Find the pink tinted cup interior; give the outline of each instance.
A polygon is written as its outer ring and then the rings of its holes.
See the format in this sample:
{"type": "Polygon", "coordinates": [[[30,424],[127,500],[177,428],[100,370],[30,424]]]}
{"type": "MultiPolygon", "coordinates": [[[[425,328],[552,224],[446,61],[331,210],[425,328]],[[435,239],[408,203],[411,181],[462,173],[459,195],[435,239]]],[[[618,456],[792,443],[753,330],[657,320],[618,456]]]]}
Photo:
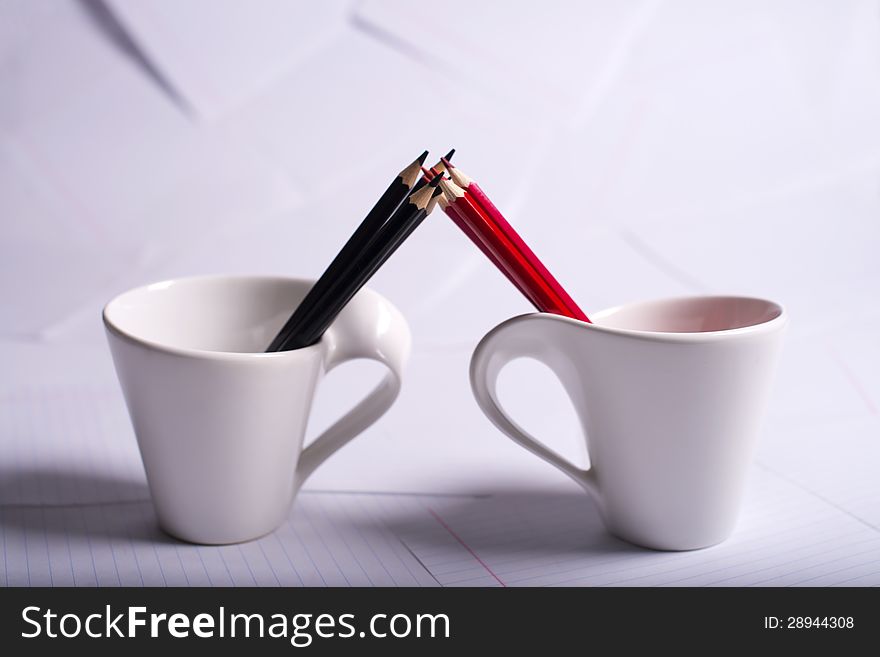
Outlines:
{"type": "Polygon", "coordinates": [[[694,297],[643,302],[626,305],[600,312],[590,318],[599,326],[629,330],[652,332],[683,333],[714,332],[745,328],[769,322],[782,314],[782,307],[773,302],[756,298],[740,297],[719,297],[694,297]]]}

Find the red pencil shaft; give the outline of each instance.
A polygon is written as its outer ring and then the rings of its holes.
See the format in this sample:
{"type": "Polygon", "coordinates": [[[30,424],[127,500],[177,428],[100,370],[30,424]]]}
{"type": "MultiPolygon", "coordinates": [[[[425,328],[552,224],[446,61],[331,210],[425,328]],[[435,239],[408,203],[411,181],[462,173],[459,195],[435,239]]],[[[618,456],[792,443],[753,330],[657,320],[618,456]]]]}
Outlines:
{"type": "Polygon", "coordinates": [[[542,310],[539,300],[534,299],[529,287],[522,284],[514,274],[495,253],[484,240],[478,231],[454,203],[447,205],[445,212],[456,225],[506,277],[523,295],[527,297],[538,310],[542,310]]]}
{"type": "Polygon", "coordinates": [[[451,202],[448,207],[453,207],[471,227],[481,240],[483,244],[493,255],[492,260],[514,283],[517,287],[540,311],[571,316],[570,311],[549,285],[522,255],[509,238],[468,195],[451,202]]]}
{"type": "Polygon", "coordinates": [[[465,190],[466,194],[472,197],[474,204],[479,207],[509,240],[520,254],[545,282],[559,302],[567,312],[562,313],[579,320],[589,322],[588,317],[580,308],[510,224],[506,220],[498,209],[476,183],[471,182],[465,190]]]}

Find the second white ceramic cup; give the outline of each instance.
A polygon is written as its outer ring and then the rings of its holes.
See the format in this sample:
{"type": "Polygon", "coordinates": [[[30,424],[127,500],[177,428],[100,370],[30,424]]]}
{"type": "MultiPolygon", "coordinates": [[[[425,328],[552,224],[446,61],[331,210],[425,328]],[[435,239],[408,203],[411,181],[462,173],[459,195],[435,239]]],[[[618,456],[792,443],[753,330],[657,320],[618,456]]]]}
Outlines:
{"type": "Polygon", "coordinates": [[[736,297],[696,297],[631,304],[592,314],[593,325],[551,314],[530,314],[506,321],[487,334],[476,348],[471,363],[471,381],[476,400],[489,419],[510,438],[568,475],[592,496],[610,532],[640,546],[666,550],[688,550],[717,544],[731,535],[738,515],[745,477],[768,394],[781,336],[788,318],[780,305],[760,299],[736,297]],[[518,357],[535,358],[551,368],[567,390],[582,424],[590,462],[589,470],[578,467],[536,440],[513,421],[499,403],[495,385],[503,365],[518,357]]]}
{"type": "Polygon", "coordinates": [[[268,353],[262,352],[312,285],[311,281],[287,278],[214,276],[172,280],[128,291],[106,305],[103,316],[115,366],[133,424],[159,522],[168,533],[190,542],[210,544],[234,543],[256,538],[276,529],[288,515],[291,503],[304,480],[330,455],[379,418],[397,398],[411,342],[409,329],[402,315],[387,300],[369,289],[362,289],[345,308],[317,344],[292,351],[268,353]],[[303,449],[304,436],[315,389],[324,374],[342,363],[357,358],[373,359],[389,368],[382,382],[358,405],[303,449]]]}

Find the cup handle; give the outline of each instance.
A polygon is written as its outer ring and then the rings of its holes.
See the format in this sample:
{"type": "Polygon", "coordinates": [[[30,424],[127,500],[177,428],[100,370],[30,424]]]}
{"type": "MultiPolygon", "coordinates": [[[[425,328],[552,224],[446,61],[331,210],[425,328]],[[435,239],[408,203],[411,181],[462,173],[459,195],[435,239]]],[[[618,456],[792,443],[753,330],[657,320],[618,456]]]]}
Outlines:
{"type": "Polygon", "coordinates": [[[358,359],[369,359],[382,363],[388,370],[380,382],[364,399],[306,446],[301,453],[296,471],[296,489],[331,455],[379,419],[392,405],[400,392],[404,368],[410,352],[411,338],[407,323],[399,312],[383,299],[365,299],[363,295],[376,295],[365,289],[348,306],[323,336],[326,347],[324,368],[327,373],[343,363],[358,359]]]}
{"type": "Polygon", "coordinates": [[[522,357],[534,358],[548,366],[562,383],[567,392],[571,395],[562,369],[569,358],[562,350],[547,329],[566,327],[557,326],[561,320],[545,314],[532,314],[514,318],[496,327],[481,340],[472,357],[470,367],[470,379],[473,392],[480,408],[493,424],[515,442],[542,459],[558,468],[586,490],[593,497],[599,500],[593,469],[582,469],[540,442],[513,421],[500,404],[497,394],[497,380],[502,369],[512,360],[522,357]]]}

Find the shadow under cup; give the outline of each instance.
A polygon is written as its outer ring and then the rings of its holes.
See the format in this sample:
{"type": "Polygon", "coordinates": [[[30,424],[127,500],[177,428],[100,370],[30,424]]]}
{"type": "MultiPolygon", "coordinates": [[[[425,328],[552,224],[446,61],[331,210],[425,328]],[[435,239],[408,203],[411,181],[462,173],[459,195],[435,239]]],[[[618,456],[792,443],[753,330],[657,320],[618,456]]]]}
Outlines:
{"type": "Polygon", "coordinates": [[[174,280],[131,290],[112,300],[104,309],[104,321],[115,366],[136,435],[159,522],[168,533],[193,543],[220,544],[251,540],[272,531],[282,523],[301,484],[321,462],[380,417],[396,399],[410,346],[409,330],[402,315],[387,300],[369,289],[362,289],[342,311],[318,343],[299,349],[265,354],[265,350],[314,282],[278,277],[207,276],[174,280]],[[374,359],[387,367],[386,376],[364,400],[304,448],[304,436],[315,390],[324,374],[337,365],[358,358],[374,359]]]}

